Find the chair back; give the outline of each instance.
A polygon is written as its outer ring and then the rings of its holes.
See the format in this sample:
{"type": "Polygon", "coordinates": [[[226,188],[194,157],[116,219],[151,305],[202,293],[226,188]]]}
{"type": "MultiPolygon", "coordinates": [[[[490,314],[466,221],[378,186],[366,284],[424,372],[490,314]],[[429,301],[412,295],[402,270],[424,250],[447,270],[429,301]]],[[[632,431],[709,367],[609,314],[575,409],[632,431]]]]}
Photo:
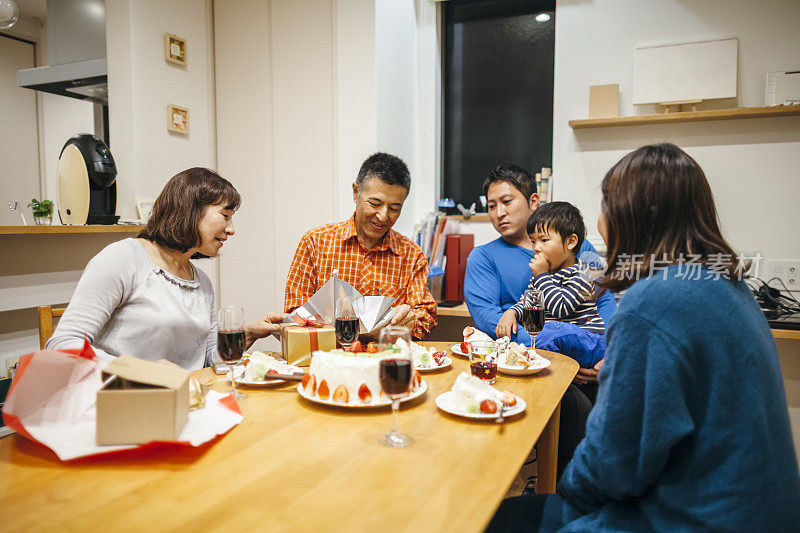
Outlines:
{"type": "Polygon", "coordinates": [[[40,339],[40,349],[44,349],[46,343],[53,334],[54,330],[53,321],[53,317],[61,317],[66,309],[67,308],[54,308],[50,305],[38,306],[39,337],[40,339]]]}

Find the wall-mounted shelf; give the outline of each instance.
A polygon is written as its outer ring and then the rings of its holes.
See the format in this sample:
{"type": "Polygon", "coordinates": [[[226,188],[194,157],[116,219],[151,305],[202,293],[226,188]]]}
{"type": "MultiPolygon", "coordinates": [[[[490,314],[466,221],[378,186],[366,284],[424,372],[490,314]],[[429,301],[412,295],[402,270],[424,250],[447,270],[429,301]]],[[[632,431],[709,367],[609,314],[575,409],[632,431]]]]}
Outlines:
{"type": "Polygon", "coordinates": [[[72,234],[103,233],[137,233],[146,227],[143,225],[57,225],[45,226],[30,225],[28,226],[0,226],[0,235],[29,234],[72,234]]]}
{"type": "Polygon", "coordinates": [[[446,218],[458,221],[490,221],[488,214],[484,213],[478,213],[466,219],[463,215],[447,215],[446,218]]]}
{"type": "Polygon", "coordinates": [[[790,116],[800,116],[800,105],[785,106],[759,107],[668,113],[632,116],[609,118],[573,120],[569,121],[570,127],[574,129],[620,126],[628,126],[667,123],[694,122],[717,120],[790,116]]]}

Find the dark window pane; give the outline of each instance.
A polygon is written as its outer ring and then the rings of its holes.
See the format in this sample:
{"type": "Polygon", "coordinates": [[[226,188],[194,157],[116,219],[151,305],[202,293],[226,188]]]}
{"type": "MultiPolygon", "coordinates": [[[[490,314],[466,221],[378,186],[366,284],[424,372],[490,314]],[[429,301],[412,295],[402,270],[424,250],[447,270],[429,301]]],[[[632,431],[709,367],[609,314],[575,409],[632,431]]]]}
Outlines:
{"type": "Polygon", "coordinates": [[[555,1],[488,0],[477,2],[448,2],[443,5],[444,39],[444,113],[443,196],[452,198],[468,206],[482,194],[482,182],[491,169],[500,162],[511,162],[522,165],[534,174],[544,167],[552,167],[552,140],[555,10],[555,1]],[[537,22],[535,16],[546,12],[551,18],[546,22],[537,22]]]}

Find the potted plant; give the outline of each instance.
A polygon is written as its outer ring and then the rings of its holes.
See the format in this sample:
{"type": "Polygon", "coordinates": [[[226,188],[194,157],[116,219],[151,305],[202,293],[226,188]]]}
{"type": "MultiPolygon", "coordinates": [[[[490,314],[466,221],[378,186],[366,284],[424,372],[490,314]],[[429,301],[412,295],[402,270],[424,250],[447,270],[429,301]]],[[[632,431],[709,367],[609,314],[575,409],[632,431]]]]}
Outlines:
{"type": "Polygon", "coordinates": [[[37,201],[36,199],[32,199],[28,206],[32,208],[34,220],[36,225],[48,225],[52,224],[53,204],[50,200],[37,201]]]}

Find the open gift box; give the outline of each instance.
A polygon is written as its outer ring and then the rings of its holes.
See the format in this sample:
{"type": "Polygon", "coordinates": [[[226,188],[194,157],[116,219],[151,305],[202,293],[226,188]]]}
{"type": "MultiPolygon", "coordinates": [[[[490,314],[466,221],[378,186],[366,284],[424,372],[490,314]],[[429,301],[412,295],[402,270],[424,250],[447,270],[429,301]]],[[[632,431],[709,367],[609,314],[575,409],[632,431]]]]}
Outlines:
{"type": "Polygon", "coordinates": [[[96,441],[98,445],[124,444],[138,444],[153,441],[177,441],[188,420],[189,408],[189,380],[190,372],[181,368],[150,362],[122,354],[106,367],[103,377],[112,376],[97,393],[97,424],[96,441]]]}
{"type": "MultiPolygon", "coordinates": [[[[227,432],[242,421],[243,417],[234,399],[228,394],[210,391],[206,395],[204,407],[190,412],[182,431],[176,428],[180,424],[177,411],[178,395],[183,385],[163,391],[154,408],[140,410],[141,405],[132,406],[140,413],[135,416],[158,417],[157,410],[163,408],[168,396],[174,398],[176,409],[165,423],[177,431],[180,435],[162,439],[154,438],[147,444],[97,445],[98,392],[105,384],[101,377],[109,364],[116,360],[108,356],[97,357],[86,341],[82,350],[58,351],[44,350],[22,356],[19,368],[14,377],[3,410],[4,421],[22,437],[46,446],[64,461],[101,454],[106,454],[167,444],[183,447],[198,447],[227,432]]],[[[133,414],[118,409],[113,421],[133,426],[133,414]]],[[[170,373],[169,367],[157,364],[159,373],[170,373]]],[[[188,396],[179,401],[188,408],[188,396]]],[[[181,374],[187,371],[173,368],[181,374]]]]}

